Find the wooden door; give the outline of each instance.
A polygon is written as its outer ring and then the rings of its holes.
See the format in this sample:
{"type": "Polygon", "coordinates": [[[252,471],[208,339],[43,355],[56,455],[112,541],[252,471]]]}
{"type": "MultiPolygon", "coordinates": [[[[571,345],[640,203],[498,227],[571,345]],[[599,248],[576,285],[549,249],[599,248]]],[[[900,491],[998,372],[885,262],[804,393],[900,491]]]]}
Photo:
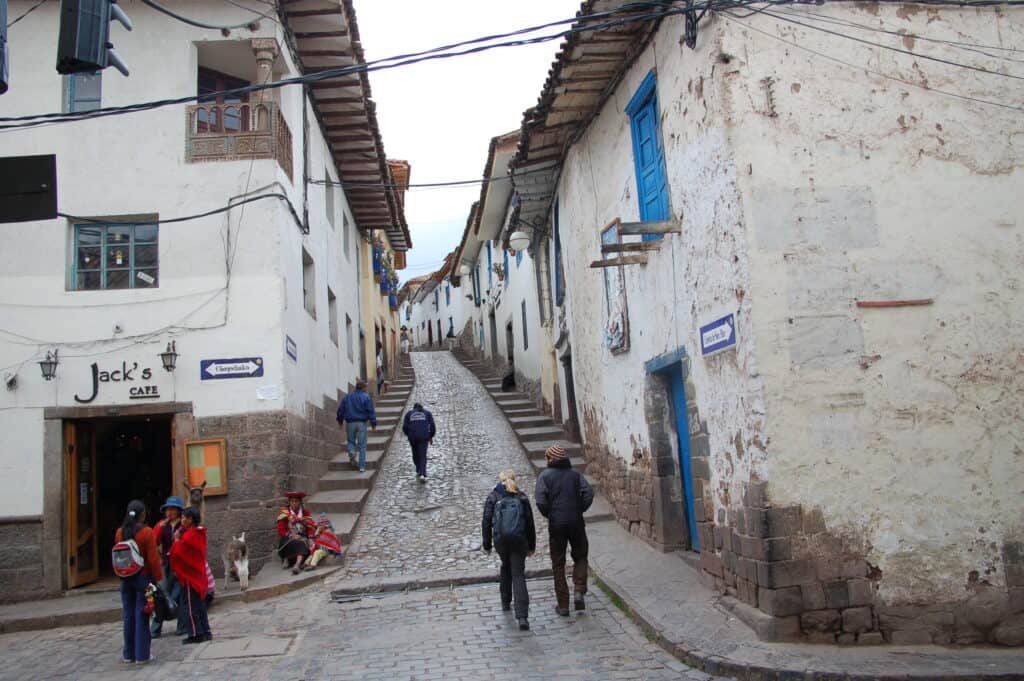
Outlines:
{"type": "Polygon", "coordinates": [[[93,425],[85,422],[65,422],[65,442],[66,518],[67,538],[66,551],[68,572],[67,577],[68,588],[72,588],[93,582],[99,576],[99,539],[97,535],[96,470],[96,450],[93,425]]]}
{"type": "Polygon", "coordinates": [[[681,364],[676,363],[669,369],[668,376],[678,439],[678,447],[683,488],[683,503],[689,531],[690,549],[694,551],[700,551],[700,544],[694,512],[694,493],[689,442],[689,431],[686,396],[681,364]]]}

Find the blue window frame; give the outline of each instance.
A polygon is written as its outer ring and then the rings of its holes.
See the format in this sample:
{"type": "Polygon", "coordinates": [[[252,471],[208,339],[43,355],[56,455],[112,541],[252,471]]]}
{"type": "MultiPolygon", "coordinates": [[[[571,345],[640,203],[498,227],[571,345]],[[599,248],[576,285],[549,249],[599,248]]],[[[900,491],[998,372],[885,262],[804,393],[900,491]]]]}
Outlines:
{"type": "Polygon", "coordinates": [[[451,289],[450,284],[446,283],[445,288],[445,294],[446,306],[451,306],[451,289]]]}
{"type": "Polygon", "coordinates": [[[477,266],[472,272],[472,278],[474,301],[474,306],[479,307],[481,303],[481,296],[479,272],[479,268],[477,266]]]}
{"type": "Polygon", "coordinates": [[[159,259],[158,224],[75,224],[74,229],[74,256],[70,286],[71,290],[92,290],[146,288],[156,288],[159,284],[159,259]]]}
{"type": "Polygon", "coordinates": [[[553,216],[554,230],[554,255],[555,305],[562,306],[564,302],[564,277],[562,267],[562,256],[560,235],[559,214],[559,204],[556,198],[554,206],[553,216]]]}
{"type": "Polygon", "coordinates": [[[69,113],[91,111],[101,108],[102,72],[72,74],[65,77],[65,112],[69,113]]]}
{"type": "Polygon", "coordinates": [[[509,285],[510,279],[510,267],[509,254],[507,249],[503,249],[503,266],[505,274],[504,282],[504,286],[506,289],[509,285]]]}
{"type": "MultiPolygon", "coordinates": [[[[653,69],[645,78],[625,109],[630,118],[631,133],[641,221],[661,221],[670,219],[668,191],[663,148],[659,126],[659,115],[655,74],[653,69]]],[[[662,234],[644,234],[643,241],[662,240],[662,234]]]]}
{"type": "Polygon", "coordinates": [[[435,311],[439,310],[439,292],[436,288],[434,291],[434,297],[433,295],[434,300],[433,302],[435,309],[435,311]]]}
{"type": "Polygon", "coordinates": [[[520,266],[523,258],[523,252],[521,251],[517,251],[515,257],[517,270],[520,266]]]}
{"type": "Polygon", "coordinates": [[[487,260],[488,284],[489,289],[493,287],[493,270],[492,249],[490,241],[486,242],[487,260]]]}

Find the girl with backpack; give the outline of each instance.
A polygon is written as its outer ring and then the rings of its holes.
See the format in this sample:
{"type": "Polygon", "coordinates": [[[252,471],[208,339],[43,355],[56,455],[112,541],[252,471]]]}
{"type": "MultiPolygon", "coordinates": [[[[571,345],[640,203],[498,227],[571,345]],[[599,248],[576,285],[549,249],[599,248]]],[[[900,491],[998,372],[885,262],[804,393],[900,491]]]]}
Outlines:
{"type": "Polygon", "coordinates": [[[520,630],[529,630],[528,614],[529,600],[525,575],[525,559],[534,554],[536,547],[536,536],[533,516],[529,498],[519,490],[514,472],[510,469],[499,473],[499,482],[485,500],[482,523],[482,549],[489,554],[495,547],[501,560],[500,583],[501,604],[504,611],[510,611],[514,597],[516,619],[520,630]]]}
{"type": "Polygon", "coordinates": [[[127,505],[127,512],[122,524],[115,534],[115,544],[112,550],[112,560],[115,572],[120,578],[120,590],[123,612],[123,639],[122,662],[143,664],[151,661],[151,635],[147,610],[147,590],[152,581],[159,582],[163,577],[156,536],[153,530],[145,525],[146,508],[142,501],[134,500],[127,505]]]}
{"type": "Polygon", "coordinates": [[[207,528],[200,526],[201,517],[198,508],[189,507],[182,513],[180,536],[170,548],[170,560],[171,566],[182,587],[179,605],[179,613],[184,618],[187,637],[182,644],[194,644],[212,640],[207,611],[206,597],[208,592],[207,565],[207,528]]]}

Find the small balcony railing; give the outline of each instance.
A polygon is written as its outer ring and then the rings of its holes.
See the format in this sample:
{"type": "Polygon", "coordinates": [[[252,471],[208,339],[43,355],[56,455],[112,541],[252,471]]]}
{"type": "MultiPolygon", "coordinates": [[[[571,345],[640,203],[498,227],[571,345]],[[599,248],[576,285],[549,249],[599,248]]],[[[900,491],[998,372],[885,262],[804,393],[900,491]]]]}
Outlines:
{"type": "Polygon", "coordinates": [[[291,180],[293,171],[292,158],[292,136],[287,124],[278,107],[272,102],[258,103],[204,103],[187,107],[186,162],[197,162],[262,159],[275,159],[291,180]]]}

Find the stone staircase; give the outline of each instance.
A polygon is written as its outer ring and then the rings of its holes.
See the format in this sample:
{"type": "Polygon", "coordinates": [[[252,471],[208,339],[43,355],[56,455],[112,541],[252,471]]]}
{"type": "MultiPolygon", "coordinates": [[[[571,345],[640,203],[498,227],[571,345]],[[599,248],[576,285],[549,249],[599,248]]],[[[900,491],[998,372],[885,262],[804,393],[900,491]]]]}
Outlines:
{"type": "MultiPolygon", "coordinates": [[[[517,391],[501,392],[501,376],[497,375],[491,366],[459,352],[454,352],[454,356],[479,379],[506,417],[538,476],[546,467],[545,451],[553,445],[558,444],[565,450],[574,468],[582,473],[586,473],[587,463],[583,456],[581,445],[568,439],[562,426],[554,423],[551,418],[539,410],[530,397],[517,391]]],[[[588,522],[597,522],[615,519],[611,506],[598,492],[597,485],[588,479],[595,488],[595,501],[585,515],[588,522]]]]}
{"type": "Polygon", "coordinates": [[[395,433],[400,430],[400,424],[415,381],[415,376],[409,356],[405,355],[400,358],[398,377],[390,383],[387,392],[374,399],[378,420],[377,430],[369,432],[367,442],[366,472],[360,473],[357,468],[349,463],[347,448],[343,443],[340,454],[329,462],[328,472],[319,480],[319,491],[307,499],[307,505],[316,517],[321,512],[327,513],[343,546],[349,545],[374,482],[380,470],[382,460],[395,433]]]}

